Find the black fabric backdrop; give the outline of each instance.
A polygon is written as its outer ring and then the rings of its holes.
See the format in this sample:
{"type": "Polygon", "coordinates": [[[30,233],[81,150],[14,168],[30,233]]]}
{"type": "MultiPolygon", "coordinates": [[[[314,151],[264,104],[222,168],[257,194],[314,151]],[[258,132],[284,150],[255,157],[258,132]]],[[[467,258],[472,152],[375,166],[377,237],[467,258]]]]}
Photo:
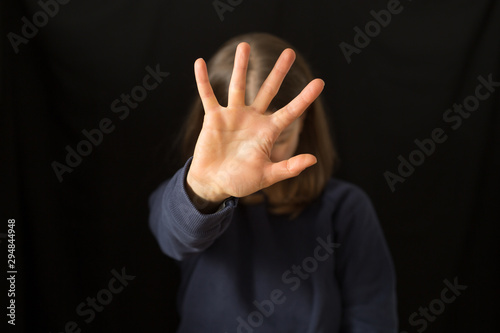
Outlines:
{"type": "MultiPolygon", "coordinates": [[[[170,153],[189,104],[196,92],[192,67],[196,57],[209,58],[226,39],[245,32],[260,31],[273,33],[291,42],[311,63],[317,75],[326,81],[324,96],[341,161],[336,176],[361,186],[373,200],[394,259],[397,275],[401,332],[498,332],[500,247],[498,241],[500,148],[499,91],[489,94],[467,118],[446,111],[465,100],[473,106],[479,76],[500,82],[500,2],[492,0],[403,0],[389,23],[379,31],[372,25],[370,43],[352,54],[349,64],[339,45],[344,42],[355,46],[355,26],[363,30],[375,12],[388,8],[388,1],[277,1],[221,0],[227,9],[220,18],[212,1],[72,1],[58,5],[59,10],[14,52],[9,31],[22,37],[23,18],[43,24],[42,6],[35,1],[2,0],[1,99],[2,216],[0,245],[3,264],[7,258],[7,219],[16,218],[16,327],[7,326],[17,332],[174,332],[178,319],[174,306],[179,274],[175,264],[161,253],[147,225],[149,193],[183,163],[170,153]],[[419,147],[414,141],[428,139],[437,127],[447,136],[423,162],[415,152],[412,156],[419,165],[392,192],[383,174],[387,171],[398,174],[399,155],[406,159],[419,147]],[[66,164],[66,145],[76,150],[78,143],[106,117],[112,129],[70,172],[63,173],[61,183],[53,169],[53,161],[66,164]],[[138,104],[114,113],[112,103],[123,94],[140,94],[147,67],[170,73],[138,104]],[[449,298],[444,280],[468,286],[449,304],[442,302],[442,291],[449,298]],[[86,299],[98,296],[106,303],[91,317],[86,299]],[[105,290],[121,285],[112,278],[124,271],[130,280],[114,294],[105,290]],[[431,305],[428,315],[418,313],[431,305]]],[[[2,310],[6,312],[8,287],[4,278],[2,310]]],[[[2,313],[2,326],[9,319],[2,313]]]]}

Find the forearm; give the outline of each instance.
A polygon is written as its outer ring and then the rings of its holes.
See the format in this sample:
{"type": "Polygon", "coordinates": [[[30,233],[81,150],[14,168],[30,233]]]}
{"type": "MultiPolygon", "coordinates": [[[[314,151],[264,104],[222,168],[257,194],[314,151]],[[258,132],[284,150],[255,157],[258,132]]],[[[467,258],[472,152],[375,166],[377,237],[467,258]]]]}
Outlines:
{"type": "Polygon", "coordinates": [[[223,233],[231,221],[233,211],[238,199],[231,198],[225,202],[225,207],[219,210],[210,207],[214,213],[200,212],[190,198],[186,184],[186,176],[191,160],[188,160],[185,166],[178,171],[169,181],[162,184],[150,197],[150,216],[149,221],[151,229],[164,253],[177,260],[182,260],[192,254],[204,251],[223,233]]]}

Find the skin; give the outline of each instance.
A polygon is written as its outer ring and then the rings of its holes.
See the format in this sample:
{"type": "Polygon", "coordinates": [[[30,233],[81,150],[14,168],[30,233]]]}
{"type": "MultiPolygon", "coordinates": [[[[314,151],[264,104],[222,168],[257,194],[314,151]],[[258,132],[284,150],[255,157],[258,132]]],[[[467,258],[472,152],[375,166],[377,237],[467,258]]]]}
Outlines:
{"type": "Polygon", "coordinates": [[[275,142],[272,149],[270,158],[272,162],[278,162],[289,159],[294,155],[298,145],[299,141],[300,134],[302,130],[303,124],[303,117],[296,120],[283,131],[279,136],[275,142]]]}
{"type": "Polygon", "coordinates": [[[304,169],[315,164],[317,160],[312,154],[303,154],[292,156],[296,149],[300,132],[302,128],[302,114],[307,108],[320,94],[325,84],[321,79],[312,80],[300,94],[284,107],[271,114],[266,112],[270,103],[277,93],[284,79],[295,59],[295,52],[290,49],[284,50],[251,105],[245,105],[246,77],[250,48],[248,43],[240,43],[237,47],[232,75],[228,92],[228,107],[222,107],[218,102],[210,85],[205,61],[201,58],[196,61],[194,67],[198,90],[205,112],[203,125],[196,144],[191,165],[186,178],[186,189],[193,204],[203,213],[213,212],[227,197],[244,197],[286,179],[298,176],[304,169]]]}

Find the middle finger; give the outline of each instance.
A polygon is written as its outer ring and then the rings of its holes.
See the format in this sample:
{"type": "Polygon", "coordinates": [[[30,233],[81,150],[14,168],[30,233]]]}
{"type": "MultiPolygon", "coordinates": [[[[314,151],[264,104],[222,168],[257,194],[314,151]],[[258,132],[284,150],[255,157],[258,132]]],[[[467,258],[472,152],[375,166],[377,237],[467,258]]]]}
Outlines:
{"type": "Polygon", "coordinates": [[[229,87],[228,98],[228,106],[241,106],[245,105],[246,76],[250,51],[250,45],[247,43],[240,43],[237,48],[235,56],[234,65],[230,83],[229,87]]]}

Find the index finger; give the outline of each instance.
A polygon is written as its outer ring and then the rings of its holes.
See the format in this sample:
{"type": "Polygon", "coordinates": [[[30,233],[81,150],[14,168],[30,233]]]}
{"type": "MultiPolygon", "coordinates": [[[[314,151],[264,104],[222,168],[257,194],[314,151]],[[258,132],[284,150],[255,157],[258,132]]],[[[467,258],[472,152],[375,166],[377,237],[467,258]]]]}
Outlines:
{"type": "Polygon", "coordinates": [[[213,92],[208,76],[207,68],[205,62],[201,57],[195,61],[194,68],[196,81],[198,90],[205,112],[210,109],[219,106],[217,99],[213,92]]]}

